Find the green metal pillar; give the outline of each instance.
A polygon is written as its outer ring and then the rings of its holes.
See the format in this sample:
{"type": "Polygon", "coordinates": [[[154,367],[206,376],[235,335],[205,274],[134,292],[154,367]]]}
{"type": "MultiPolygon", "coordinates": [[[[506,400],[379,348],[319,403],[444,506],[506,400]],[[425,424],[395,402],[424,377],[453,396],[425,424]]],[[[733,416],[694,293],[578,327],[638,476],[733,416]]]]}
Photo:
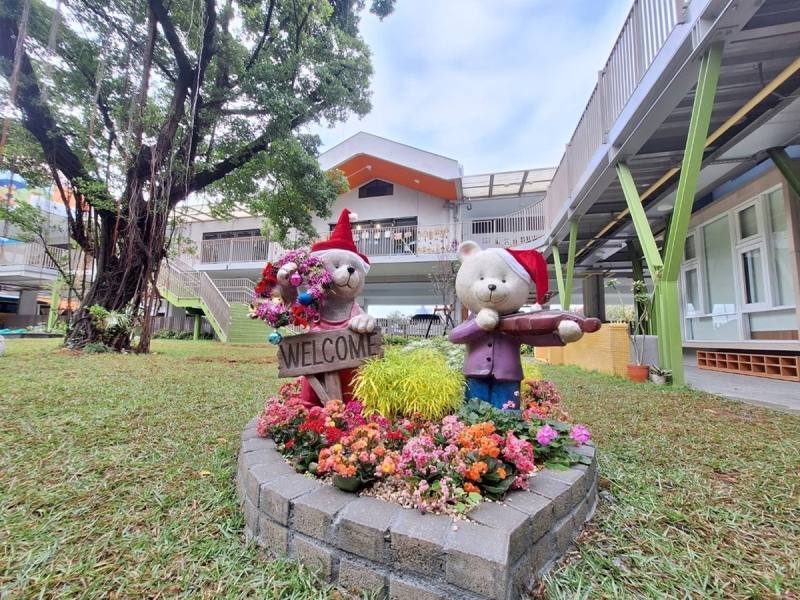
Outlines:
{"type": "Polygon", "coordinates": [[[784,148],[770,148],[767,153],[786,180],[789,185],[793,190],[796,197],[800,197],[800,172],[795,164],[786,152],[784,148]]]}
{"type": "Polygon", "coordinates": [[[197,341],[200,339],[201,329],[201,320],[202,318],[200,314],[194,314],[194,321],[193,340],[197,341]]]}
{"type": "Polygon", "coordinates": [[[685,384],[678,286],[678,279],[693,205],[714,103],[719,76],[722,54],[722,44],[715,44],[704,54],[698,78],[686,144],[676,195],[675,202],[664,251],[664,267],[661,279],[659,293],[662,297],[663,312],[658,317],[664,322],[660,329],[666,337],[667,363],[672,370],[674,383],[680,385],[685,384]]]}
{"type": "Polygon", "coordinates": [[[559,298],[559,304],[563,306],[565,290],[564,287],[564,279],[561,262],[559,249],[557,244],[552,245],[553,260],[559,298]]]}
{"type": "Polygon", "coordinates": [[[572,220],[570,224],[570,234],[568,250],[568,256],[566,268],[566,275],[564,283],[564,298],[561,304],[562,310],[569,311],[571,304],[571,298],[573,287],[575,259],[576,255],[578,220],[572,220]]]}
{"type": "Polygon", "coordinates": [[[617,165],[617,173],[654,285],[654,303],[658,317],[657,322],[661,366],[672,370],[674,384],[684,384],[682,344],[678,287],[678,277],[700,170],[719,76],[722,52],[722,45],[716,44],[706,52],[701,63],[684,154],[672,217],[665,235],[663,260],[657,246],[629,168],[623,163],[617,165]]]}

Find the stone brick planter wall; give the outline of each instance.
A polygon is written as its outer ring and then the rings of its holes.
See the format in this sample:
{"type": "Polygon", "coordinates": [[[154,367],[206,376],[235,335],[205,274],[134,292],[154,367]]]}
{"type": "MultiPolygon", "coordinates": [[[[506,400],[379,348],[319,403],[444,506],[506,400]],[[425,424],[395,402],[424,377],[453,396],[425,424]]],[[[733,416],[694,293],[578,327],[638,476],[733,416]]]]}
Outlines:
{"type": "Polygon", "coordinates": [[[257,437],[254,419],[243,432],[235,487],[246,519],[246,537],[274,555],[287,555],[318,569],[323,577],[348,591],[368,591],[393,600],[474,600],[487,598],[501,600],[518,599],[526,587],[563,555],[594,510],[597,496],[597,472],[593,446],[583,446],[580,451],[593,459],[590,466],[581,465],[566,471],[543,470],[531,478],[529,491],[513,491],[503,503],[482,503],[468,515],[472,522],[456,521],[443,515],[427,515],[386,502],[341,491],[309,477],[297,474],[277,451],[273,441],[257,437]]]}

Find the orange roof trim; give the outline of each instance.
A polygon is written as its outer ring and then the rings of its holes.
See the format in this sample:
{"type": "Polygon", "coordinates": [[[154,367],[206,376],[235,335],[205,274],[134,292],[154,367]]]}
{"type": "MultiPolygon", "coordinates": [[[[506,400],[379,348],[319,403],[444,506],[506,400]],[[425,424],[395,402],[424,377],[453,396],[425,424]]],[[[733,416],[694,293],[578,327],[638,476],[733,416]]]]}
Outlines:
{"type": "Polygon", "coordinates": [[[383,179],[433,196],[452,201],[457,200],[457,190],[455,181],[442,179],[420,171],[368,155],[360,154],[349,159],[336,167],[345,174],[351,189],[357,188],[374,179],[383,179]]]}

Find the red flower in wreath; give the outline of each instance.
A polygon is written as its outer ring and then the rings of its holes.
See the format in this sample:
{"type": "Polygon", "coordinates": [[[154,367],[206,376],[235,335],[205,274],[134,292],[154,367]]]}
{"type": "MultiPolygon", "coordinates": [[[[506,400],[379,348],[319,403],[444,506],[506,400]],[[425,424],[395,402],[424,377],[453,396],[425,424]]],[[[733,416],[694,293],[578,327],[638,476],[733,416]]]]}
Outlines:
{"type": "Polygon", "coordinates": [[[274,268],[271,262],[268,262],[262,271],[262,277],[266,278],[267,277],[271,274],[272,274],[274,268]]]}
{"type": "Polygon", "coordinates": [[[267,291],[268,283],[265,278],[258,282],[254,289],[256,295],[265,295],[266,291],[267,291]]]}

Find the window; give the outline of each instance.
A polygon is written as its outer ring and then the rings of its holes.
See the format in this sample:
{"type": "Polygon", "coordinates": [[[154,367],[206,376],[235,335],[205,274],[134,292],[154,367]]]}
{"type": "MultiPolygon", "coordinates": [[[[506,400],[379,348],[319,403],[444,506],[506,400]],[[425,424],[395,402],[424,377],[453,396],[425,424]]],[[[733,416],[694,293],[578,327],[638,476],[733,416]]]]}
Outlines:
{"type": "Polygon", "coordinates": [[[696,258],[696,253],[695,238],[693,234],[691,234],[686,237],[684,252],[684,258],[687,262],[696,258]]]}
{"type": "Polygon", "coordinates": [[[738,214],[740,237],[743,240],[759,234],[758,219],[758,213],[756,205],[754,204],[742,210],[738,214]]]}
{"type": "Polygon", "coordinates": [[[389,196],[393,195],[393,184],[382,180],[377,179],[367,183],[359,188],[358,197],[361,198],[369,198],[374,197],[389,196]]]}
{"type": "Polygon", "coordinates": [[[728,216],[726,216],[703,226],[704,240],[705,268],[708,287],[709,308],[712,314],[730,314],[735,313],[736,293],[735,281],[732,275],[734,269],[728,216]]]}
{"type": "Polygon", "coordinates": [[[774,273],[774,304],[778,306],[787,306],[795,303],[789,247],[784,197],[780,188],[769,193],[766,197],[771,235],[770,239],[772,254],[771,260],[774,273]]]}
{"type": "Polygon", "coordinates": [[[259,229],[248,229],[246,230],[240,230],[204,233],[202,238],[205,242],[207,240],[228,239],[246,237],[258,237],[262,235],[259,229]]]}
{"type": "Polygon", "coordinates": [[[766,296],[764,292],[764,278],[762,256],[760,248],[757,247],[753,249],[745,251],[741,254],[742,259],[743,277],[745,285],[745,304],[758,304],[766,301],[766,296]]]}
{"type": "Polygon", "coordinates": [[[702,312],[700,304],[698,282],[697,269],[687,269],[684,274],[684,286],[685,314],[688,316],[699,314],[702,312]]]}

